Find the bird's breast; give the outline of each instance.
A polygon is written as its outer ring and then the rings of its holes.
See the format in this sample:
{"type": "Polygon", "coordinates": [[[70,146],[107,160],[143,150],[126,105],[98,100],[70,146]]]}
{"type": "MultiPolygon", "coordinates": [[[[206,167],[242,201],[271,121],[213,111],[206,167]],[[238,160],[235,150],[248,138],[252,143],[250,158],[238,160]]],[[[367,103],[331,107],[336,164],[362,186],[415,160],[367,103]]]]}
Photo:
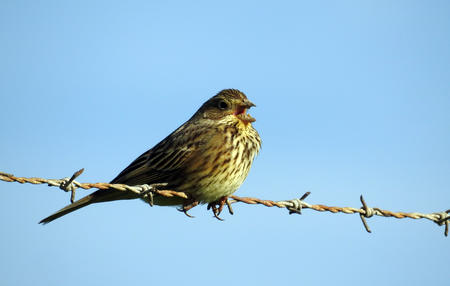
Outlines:
{"type": "Polygon", "coordinates": [[[210,138],[196,154],[193,162],[186,171],[186,177],[184,182],[179,188],[188,193],[201,202],[207,203],[215,201],[222,197],[231,195],[239,188],[247,176],[253,161],[259,151],[261,144],[260,137],[254,128],[249,124],[246,129],[241,130],[236,126],[225,126],[221,128],[214,128],[211,132],[210,138]]]}

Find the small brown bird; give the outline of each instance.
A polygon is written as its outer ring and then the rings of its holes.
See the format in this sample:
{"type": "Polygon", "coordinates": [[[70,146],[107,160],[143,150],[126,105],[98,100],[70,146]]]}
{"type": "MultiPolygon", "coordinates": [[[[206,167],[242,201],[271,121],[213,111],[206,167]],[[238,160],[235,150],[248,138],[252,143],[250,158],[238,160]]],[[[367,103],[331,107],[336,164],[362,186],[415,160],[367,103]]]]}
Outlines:
{"type": "MultiPolygon", "coordinates": [[[[212,208],[214,216],[217,218],[229,196],[237,190],[248,175],[251,165],[261,146],[261,140],[258,133],[251,125],[256,120],[245,111],[255,105],[247,99],[245,94],[235,89],[224,89],[204,103],[191,118],[154,147],[140,156],[119,174],[111,183],[133,185],[167,183],[164,188],[186,193],[190,199],[170,198],[154,195],[153,204],[167,206],[181,206],[180,210],[187,214],[188,210],[199,204],[208,203],[208,209],[212,208]]],[[[45,224],[76,210],[91,204],[118,200],[139,198],[138,194],[112,190],[98,190],[67,206],[39,222],[45,224]]]]}

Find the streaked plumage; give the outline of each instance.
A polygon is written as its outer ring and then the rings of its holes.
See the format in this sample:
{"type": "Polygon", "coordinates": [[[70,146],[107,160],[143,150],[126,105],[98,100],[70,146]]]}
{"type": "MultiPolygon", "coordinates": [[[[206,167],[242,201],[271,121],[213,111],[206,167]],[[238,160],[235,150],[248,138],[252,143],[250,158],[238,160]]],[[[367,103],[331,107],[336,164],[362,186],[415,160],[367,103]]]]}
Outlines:
{"type": "MultiPolygon", "coordinates": [[[[228,89],[222,91],[204,103],[196,113],[185,123],[151,149],[140,156],[110,182],[131,185],[162,183],[169,183],[165,188],[187,193],[192,198],[191,202],[211,204],[229,196],[236,191],[248,175],[251,165],[261,146],[261,141],[257,131],[253,128],[251,123],[255,121],[246,111],[250,107],[254,106],[243,93],[235,89],[228,89]]],[[[99,190],[66,207],[41,221],[41,223],[47,223],[66,214],[85,206],[94,203],[125,199],[133,199],[138,198],[136,194],[110,190],[99,190]]],[[[187,205],[187,202],[179,198],[168,198],[160,196],[154,196],[154,204],[161,205],[187,205]]]]}

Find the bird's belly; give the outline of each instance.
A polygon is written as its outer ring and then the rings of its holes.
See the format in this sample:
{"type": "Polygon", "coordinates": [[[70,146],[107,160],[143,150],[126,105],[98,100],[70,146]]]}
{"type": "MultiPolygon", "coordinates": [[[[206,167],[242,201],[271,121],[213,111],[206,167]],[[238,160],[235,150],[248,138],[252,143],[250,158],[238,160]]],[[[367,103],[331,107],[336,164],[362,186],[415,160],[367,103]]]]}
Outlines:
{"type": "Polygon", "coordinates": [[[231,195],[239,188],[248,175],[252,162],[256,154],[257,148],[255,152],[250,152],[247,157],[246,145],[242,144],[237,144],[234,149],[224,152],[223,156],[217,157],[198,166],[196,177],[199,178],[196,182],[188,187],[185,191],[193,196],[198,201],[204,203],[208,203],[216,201],[222,197],[231,195]]]}
{"type": "Polygon", "coordinates": [[[209,177],[203,184],[196,186],[196,189],[193,189],[191,193],[195,199],[203,203],[208,203],[213,202],[218,200],[222,197],[231,195],[238,189],[245,179],[247,175],[248,171],[241,171],[239,176],[228,176],[228,178],[223,179],[220,177],[209,177]]]}

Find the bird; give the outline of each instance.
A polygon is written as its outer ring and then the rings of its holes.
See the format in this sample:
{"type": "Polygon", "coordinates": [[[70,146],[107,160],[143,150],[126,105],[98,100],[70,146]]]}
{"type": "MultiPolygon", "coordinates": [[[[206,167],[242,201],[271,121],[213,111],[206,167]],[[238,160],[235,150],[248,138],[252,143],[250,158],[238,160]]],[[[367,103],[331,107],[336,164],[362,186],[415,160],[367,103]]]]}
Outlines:
{"type": "MultiPolygon", "coordinates": [[[[152,204],[163,206],[178,206],[180,211],[189,216],[188,210],[200,204],[208,204],[208,209],[212,209],[214,216],[222,221],[219,215],[226,202],[231,214],[232,212],[228,199],[241,185],[246,178],[253,162],[261,147],[261,138],[252,124],[256,120],[246,111],[255,106],[244,93],[236,89],[223,89],[201,105],[191,118],[160,142],[137,158],[111,181],[112,184],[140,185],[145,184],[165,184],[164,189],[172,190],[185,193],[189,199],[184,199],[180,197],[166,197],[155,195],[152,199],[152,204]]],[[[138,199],[149,200],[148,196],[140,196],[136,193],[107,189],[96,191],[70,204],[40,221],[41,224],[46,224],[67,214],[91,204],[119,200],[138,199]]]]}

